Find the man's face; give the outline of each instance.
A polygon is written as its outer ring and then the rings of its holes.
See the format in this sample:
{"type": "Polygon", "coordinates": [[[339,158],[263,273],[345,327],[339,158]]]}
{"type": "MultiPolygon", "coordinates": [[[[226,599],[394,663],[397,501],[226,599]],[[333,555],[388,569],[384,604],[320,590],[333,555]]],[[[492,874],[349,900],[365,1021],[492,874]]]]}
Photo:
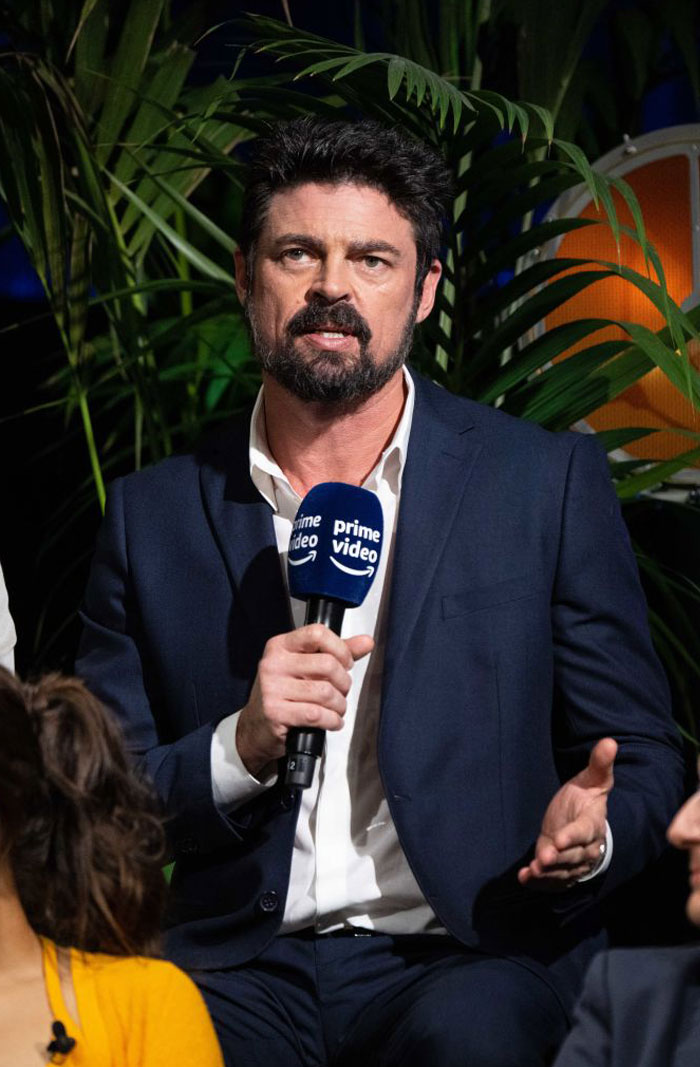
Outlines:
{"type": "MultiPolygon", "coordinates": [[[[680,809],[670,825],[667,836],[671,843],[676,847],[687,851],[689,858],[689,870],[690,892],[686,906],[687,917],[695,924],[700,926],[700,788],[680,809]]],[[[697,767],[700,774],[700,759],[697,767]]]]}
{"type": "Polygon", "coordinates": [[[412,224],[399,213],[384,193],[365,185],[309,183],[278,192],[273,196],[256,246],[252,285],[249,291],[243,256],[236,255],[237,289],[249,316],[255,350],[265,371],[302,400],[359,401],[375,393],[398,372],[410,349],[414,323],[425,318],[431,309],[441,268],[436,260],[416,293],[416,249],[412,224]]]}

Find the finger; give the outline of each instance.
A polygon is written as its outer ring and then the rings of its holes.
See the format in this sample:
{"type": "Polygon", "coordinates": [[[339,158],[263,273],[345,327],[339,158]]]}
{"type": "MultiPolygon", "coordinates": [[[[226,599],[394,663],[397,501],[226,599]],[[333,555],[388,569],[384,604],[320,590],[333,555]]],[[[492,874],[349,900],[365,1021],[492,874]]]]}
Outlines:
{"type": "Polygon", "coordinates": [[[362,658],[374,649],[375,645],[373,638],[369,635],[356,635],[345,640],[345,643],[349,649],[354,662],[362,658]]]}
{"type": "Polygon", "coordinates": [[[577,857],[582,858],[598,853],[605,838],[605,818],[592,818],[587,814],[580,817],[552,835],[542,833],[536,843],[535,856],[543,866],[551,866],[558,863],[577,861],[577,857]]]}
{"type": "Polygon", "coordinates": [[[290,652],[303,653],[312,653],[319,652],[333,655],[342,665],[345,669],[349,670],[353,661],[351,653],[346,642],[324,625],[319,623],[314,623],[300,628],[283,635],[284,648],[290,652]]]}
{"type": "Polygon", "coordinates": [[[328,653],[287,653],[284,659],[280,664],[279,674],[281,678],[286,676],[307,679],[328,681],[342,694],[346,697],[351,685],[351,676],[344,666],[332,655],[328,653]]]}
{"type": "Polygon", "coordinates": [[[541,877],[547,869],[553,867],[556,863],[559,855],[558,851],[554,846],[550,838],[546,834],[541,834],[536,843],[533,858],[527,866],[533,877],[541,877]]]}
{"type": "Polygon", "coordinates": [[[617,743],[613,738],[607,737],[598,741],[591,752],[585,774],[585,786],[591,788],[599,788],[607,793],[613,788],[614,780],[613,767],[617,752],[617,743]]]}
{"type": "Polygon", "coordinates": [[[331,711],[341,716],[345,714],[346,706],[345,696],[328,680],[322,680],[302,678],[289,678],[284,680],[283,691],[279,694],[286,703],[292,705],[297,703],[312,704],[331,711]]]}
{"type": "Polygon", "coordinates": [[[548,849],[546,857],[538,856],[539,862],[544,869],[553,869],[560,866],[574,866],[587,862],[588,851],[581,847],[576,847],[565,850],[548,849]]]}
{"type": "Polygon", "coordinates": [[[597,841],[602,841],[605,836],[605,822],[607,807],[603,796],[594,804],[589,804],[587,811],[555,832],[550,839],[557,850],[561,852],[571,848],[588,846],[597,841]]]}
{"type": "Polygon", "coordinates": [[[534,878],[544,878],[552,876],[559,877],[572,877],[578,872],[585,874],[590,872],[592,865],[582,852],[577,861],[564,861],[560,859],[552,863],[543,863],[539,857],[534,857],[529,866],[534,878]]]}
{"type": "Polygon", "coordinates": [[[589,872],[585,865],[578,868],[565,868],[543,869],[537,861],[533,860],[529,865],[520,869],[517,876],[520,884],[525,885],[529,883],[540,885],[552,885],[559,888],[564,884],[589,872]]]}
{"type": "Polygon", "coordinates": [[[534,862],[536,861],[538,865],[543,868],[554,865],[557,861],[559,855],[559,851],[554,844],[551,839],[541,837],[536,844],[534,862]]]}
{"type": "Polygon", "coordinates": [[[518,881],[521,885],[525,885],[533,879],[533,876],[529,866],[525,866],[527,867],[520,868],[517,873],[517,877],[518,881]]]}
{"type": "Polygon", "coordinates": [[[521,885],[531,884],[561,889],[565,886],[576,882],[590,873],[591,869],[589,865],[585,864],[556,868],[552,870],[543,870],[534,862],[518,871],[518,880],[521,885]]]}
{"type": "Polygon", "coordinates": [[[602,841],[598,840],[585,848],[577,847],[557,852],[557,860],[545,862],[540,858],[541,863],[544,868],[565,867],[577,867],[582,865],[587,866],[591,869],[595,866],[600,859],[601,855],[600,845],[602,841]]]}
{"type": "Polygon", "coordinates": [[[297,701],[288,701],[280,713],[284,718],[286,729],[310,727],[328,731],[336,731],[342,729],[344,722],[343,715],[322,705],[311,702],[297,701]]]}

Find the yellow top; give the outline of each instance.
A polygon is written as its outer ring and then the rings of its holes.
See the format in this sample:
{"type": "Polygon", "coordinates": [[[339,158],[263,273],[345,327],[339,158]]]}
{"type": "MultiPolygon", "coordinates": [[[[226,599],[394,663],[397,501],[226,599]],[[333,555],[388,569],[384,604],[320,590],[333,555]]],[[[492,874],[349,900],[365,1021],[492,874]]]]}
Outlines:
{"type": "Polygon", "coordinates": [[[223,1067],[223,1060],[211,1021],[201,995],[192,980],[170,962],[140,957],[120,957],[69,950],[73,984],[79,1019],[75,1019],[67,1008],[62,991],[55,944],[42,938],[46,987],[53,1017],[64,1024],[68,1036],[76,1039],[76,1045],[65,1060],[66,1067],[170,1067],[179,1063],[193,1064],[197,1067],[223,1067]]]}

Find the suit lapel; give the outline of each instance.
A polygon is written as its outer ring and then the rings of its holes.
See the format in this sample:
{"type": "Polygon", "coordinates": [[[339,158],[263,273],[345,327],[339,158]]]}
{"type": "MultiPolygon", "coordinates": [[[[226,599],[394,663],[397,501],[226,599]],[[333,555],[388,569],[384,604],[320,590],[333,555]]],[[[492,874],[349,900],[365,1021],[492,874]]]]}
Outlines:
{"type": "Polygon", "coordinates": [[[213,533],[223,557],[238,601],[248,616],[251,628],[262,647],[270,637],[291,629],[293,624],[279,560],[271,508],[261,497],[250,478],[249,467],[249,419],[238,420],[208,451],[200,467],[200,480],[204,505],[213,533]]]}
{"type": "Polygon", "coordinates": [[[433,387],[416,378],[416,399],[406,464],[402,484],[392,580],[383,688],[385,702],[395,678],[401,675],[398,669],[435,574],[438,562],[453,525],[456,514],[481,446],[472,430],[473,423],[461,406],[443,402],[439,393],[432,393],[433,387]]]}
{"type": "MultiPolygon", "coordinates": [[[[481,449],[462,406],[452,404],[448,393],[443,399],[432,386],[416,378],[416,398],[406,466],[403,477],[393,570],[384,676],[385,699],[422,608],[474,464],[481,449]]],[[[249,419],[240,419],[207,452],[199,469],[204,506],[236,594],[262,647],[271,636],[291,629],[293,625],[279,560],[271,509],[251,482],[248,457],[249,419]]]]}

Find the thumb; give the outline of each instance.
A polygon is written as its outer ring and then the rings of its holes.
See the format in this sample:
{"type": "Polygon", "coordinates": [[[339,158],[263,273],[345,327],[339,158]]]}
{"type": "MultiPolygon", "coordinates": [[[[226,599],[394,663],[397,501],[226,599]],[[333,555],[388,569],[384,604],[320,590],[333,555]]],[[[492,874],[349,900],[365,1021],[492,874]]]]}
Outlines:
{"type": "Polygon", "coordinates": [[[375,643],[372,637],[368,635],[357,635],[344,640],[352,656],[354,661],[356,661],[362,658],[373,650],[375,643]]]}
{"type": "Polygon", "coordinates": [[[613,738],[608,737],[598,741],[591,752],[588,765],[584,773],[587,787],[597,788],[608,792],[613,788],[614,780],[613,767],[618,748],[617,743],[613,738]]]}

